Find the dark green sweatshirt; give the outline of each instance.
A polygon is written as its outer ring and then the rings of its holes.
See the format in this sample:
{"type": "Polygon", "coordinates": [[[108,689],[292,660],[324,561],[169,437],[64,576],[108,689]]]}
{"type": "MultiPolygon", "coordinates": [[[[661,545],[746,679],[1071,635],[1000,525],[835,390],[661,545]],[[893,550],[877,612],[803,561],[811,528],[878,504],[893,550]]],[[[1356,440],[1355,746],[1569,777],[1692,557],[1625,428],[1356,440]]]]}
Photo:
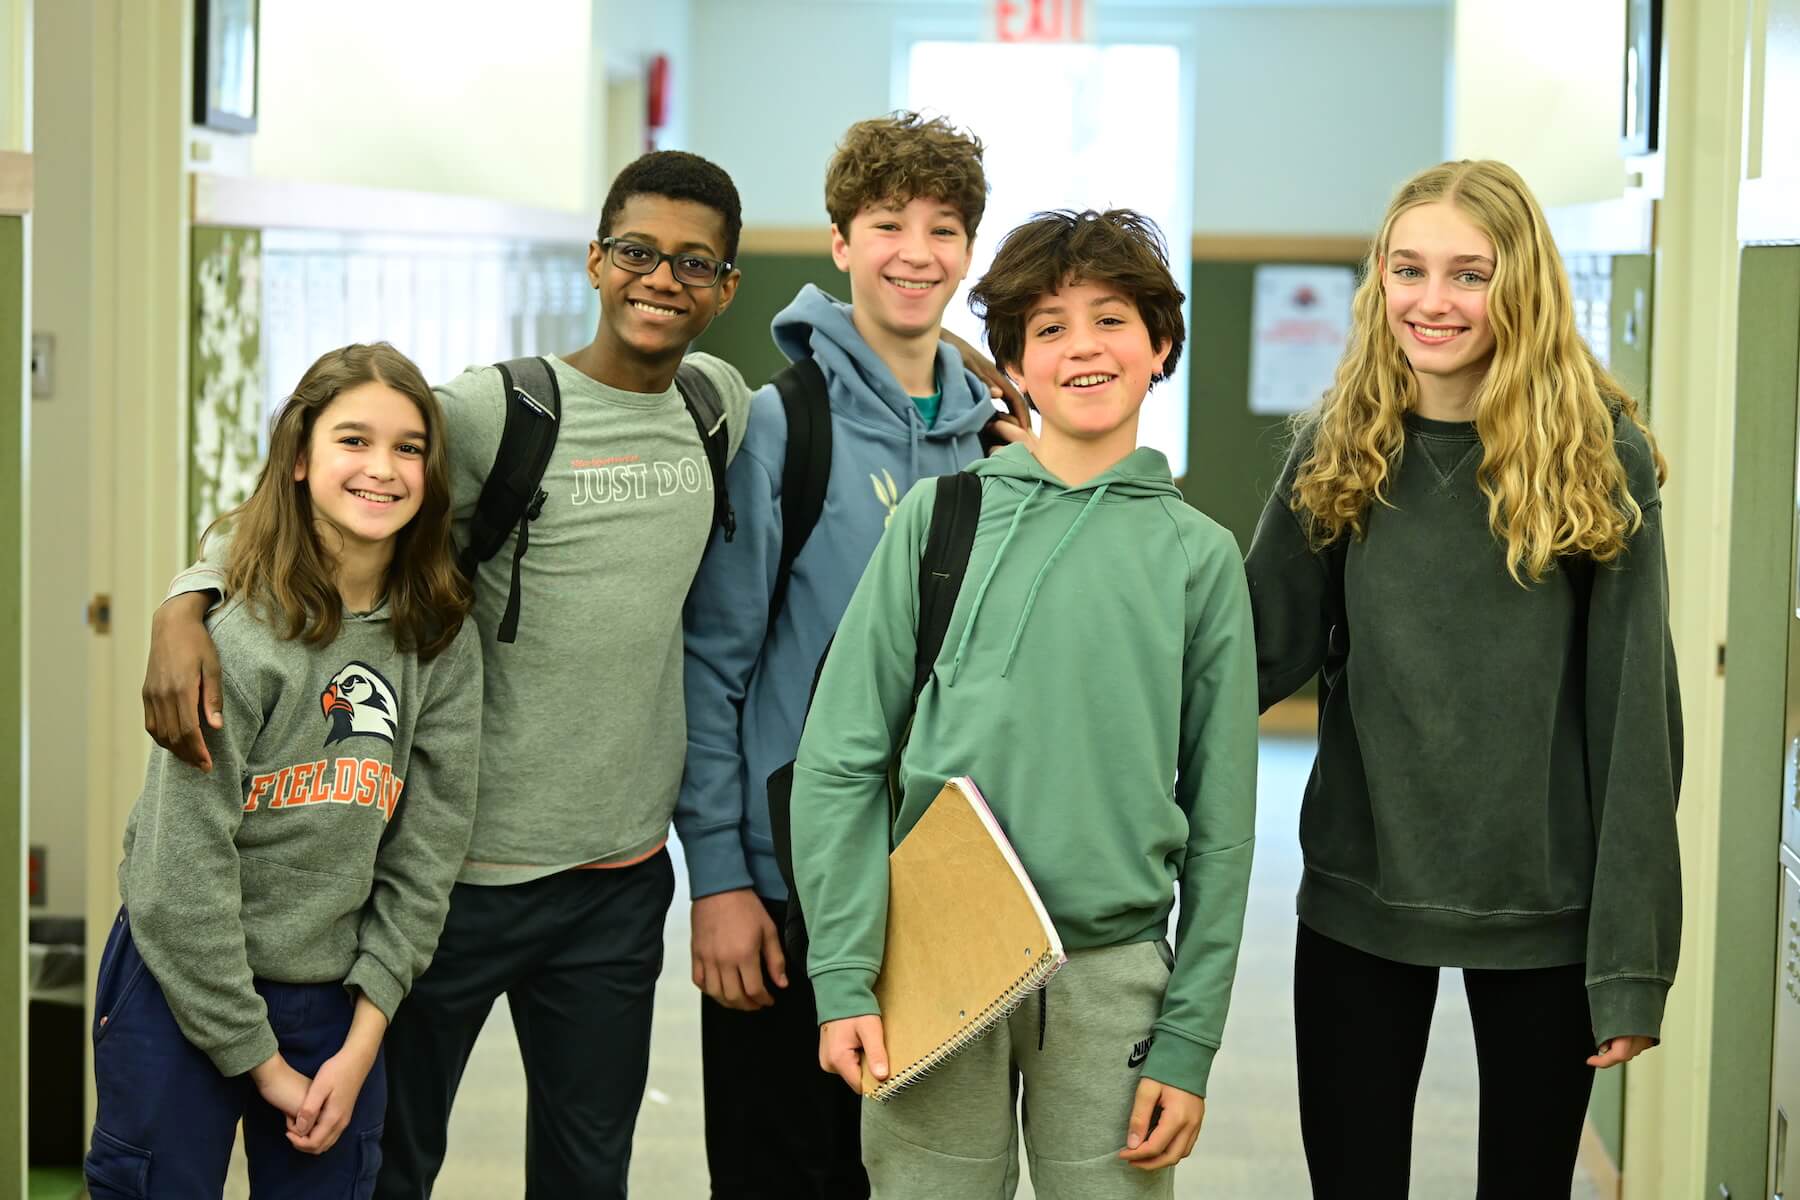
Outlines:
{"type": "MultiPolygon", "coordinates": [[[[1681,768],[1681,722],[1668,608],[1659,487],[1648,444],[1631,420],[1616,422],[1615,445],[1644,518],[1626,553],[1610,564],[1564,561],[1540,583],[1522,587],[1509,576],[1476,476],[1484,452],[1474,424],[1438,422],[1407,414],[1405,443],[1386,505],[1372,505],[1364,537],[1341,551],[1349,653],[1335,685],[1322,689],[1319,752],[1305,792],[1300,833],[1306,866],[1298,902],[1300,920],[1320,934],[1391,960],[1430,965],[1523,969],[1584,962],[1595,1041],[1626,1035],[1657,1036],[1678,953],[1681,903],[1675,808],[1681,768]]],[[[1261,703],[1266,708],[1319,672],[1325,658],[1331,591],[1330,551],[1314,552],[1288,498],[1309,443],[1301,438],[1260,520],[1247,562],[1257,630],[1261,703]]]]}
{"type": "Polygon", "coordinates": [[[878,1012],[872,988],[883,958],[889,853],[887,766],[910,715],[914,722],[899,765],[905,794],[891,836],[904,838],[949,777],[973,776],[1031,877],[1065,946],[1072,950],[1162,939],[1180,892],[1174,965],[1144,1073],[1201,1096],[1222,1034],[1239,949],[1253,848],[1256,764],[1255,661],[1242,559],[1230,534],[1183,501],[1159,452],[1142,448],[1082,487],[1066,487],[1017,444],[969,468],[983,481],[981,511],[968,569],[934,673],[912,711],[918,571],[936,493],[929,480],[914,487],[898,507],[840,624],[799,747],[792,802],[795,870],[812,937],[808,961],[821,1021],[878,1012]]]}

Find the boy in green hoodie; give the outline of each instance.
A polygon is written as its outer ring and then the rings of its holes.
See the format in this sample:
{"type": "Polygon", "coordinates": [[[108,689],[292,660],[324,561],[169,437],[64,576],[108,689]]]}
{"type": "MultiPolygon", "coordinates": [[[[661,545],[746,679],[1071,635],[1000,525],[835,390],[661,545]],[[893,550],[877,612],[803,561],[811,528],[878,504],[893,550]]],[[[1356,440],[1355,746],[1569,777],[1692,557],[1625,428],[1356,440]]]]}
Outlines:
{"type": "Polygon", "coordinates": [[[807,968],[817,994],[821,1066],[856,1087],[864,1058],[878,1079],[889,1073],[873,986],[883,960],[889,847],[905,836],[948,778],[967,773],[982,787],[1071,954],[1047,989],[913,1090],[863,1109],[863,1148],[875,1197],[1011,1196],[1017,1177],[1015,1098],[1023,1082],[1025,1144],[1038,1194],[1090,1198],[1172,1196],[1173,1166],[1191,1150],[1203,1119],[1207,1076],[1222,1033],[1239,946],[1252,855],[1256,754],[1255,650],[1244,572],[1233,536],[1184,503],[1159,452],[1135,447],[1139,412],[1149,388],[1175,366],[1183,338],[1181,302],[1155,225],[1132,211],[1046,213],[1010,233],[974,295],[994,357],[1030,396],[1044,419],[1036,450],[1017,444],[969,468],[982,479],[982,509],[964,586],[931,679],[912,705],[918,569],[935,491],[915,486],[899,506],[841,623],[799,748],[792,801],[796,877],[812,938],[807,968]],[[897,756],[901,798],[889,827],[888,766],[897,756]],[[1163,940],[1180,883],[1175,953],[1163,940]]]}

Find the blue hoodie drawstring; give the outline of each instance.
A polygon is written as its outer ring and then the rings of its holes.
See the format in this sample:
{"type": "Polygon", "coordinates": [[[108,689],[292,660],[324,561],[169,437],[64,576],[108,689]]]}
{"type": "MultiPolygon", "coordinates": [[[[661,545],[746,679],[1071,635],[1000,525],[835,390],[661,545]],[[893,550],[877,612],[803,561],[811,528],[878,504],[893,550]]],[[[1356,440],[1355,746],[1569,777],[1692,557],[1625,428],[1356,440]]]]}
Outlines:
{"type": "Polygon", "coordinates": [[[989,587],[1005,552],[1014,536],[1026,510],[1046,485],[1040,479],[1018,507],[978,589],[969,617],[959,641],[944,686],[952,686],[956,679],[963,656],[975,626],[989,587]]]}
{"type": "Polygon", "coordinates": [[[1108,491],[1110,484],[1103,484],[1092,494],[1082,510],[1041,568],[1029,592],[1000,673],[1002,679],[1007,676],[1034,607],[1036,597],[1045,578],[1060,555],[1071,542],[1092,511],[1108,491]]]}

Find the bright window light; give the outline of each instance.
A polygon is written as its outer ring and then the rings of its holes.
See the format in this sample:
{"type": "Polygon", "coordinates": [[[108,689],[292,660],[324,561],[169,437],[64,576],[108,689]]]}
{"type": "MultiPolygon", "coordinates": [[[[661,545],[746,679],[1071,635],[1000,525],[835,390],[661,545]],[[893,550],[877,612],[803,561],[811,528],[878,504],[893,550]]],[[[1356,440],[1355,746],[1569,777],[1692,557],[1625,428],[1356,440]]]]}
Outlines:
{"type": "MultiPolygon", "coordinates": [[[[1180,52],[1171,45],[1105,44],[1005,44],[989,42],[918,41],[910,49],[906,92],[908,108],[945,116],[981,137],[991,193],[976,243],[971,274],[945,314],[946,327],[979,345],[983,329],[966,304],[968,288],[986,270],[1003,235],[1039,210],[1132,207],[1154,219],[1168,240],[1173,276],[1185,293],[1191,274],[1191,177],[1184,177],[1180,138],[1188,137],[1191,122],[1183,117],[1180,52]]],[[[1163,451],[1177,477],[1186,470],[1188,390],[1185,356],[1174,375],[1151,392],[1142,412],[1139,442],[1163,451]]]]}

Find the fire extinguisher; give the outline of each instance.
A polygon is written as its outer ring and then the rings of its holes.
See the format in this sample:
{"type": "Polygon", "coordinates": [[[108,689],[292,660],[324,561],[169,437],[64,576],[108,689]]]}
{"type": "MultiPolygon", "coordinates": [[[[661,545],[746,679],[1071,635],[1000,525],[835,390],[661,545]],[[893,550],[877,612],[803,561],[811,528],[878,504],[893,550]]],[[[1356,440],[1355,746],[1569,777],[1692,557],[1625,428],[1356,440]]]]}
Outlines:
{"type": "Polygon", "coordinates": [[[669,102],[668,93],[669,61],[667,54],[657,54],[650,59],[646,69],[645,80],[646,109],[645,118],[647,150],[657,149],[658,135],[667,122],[669,102]]]}

